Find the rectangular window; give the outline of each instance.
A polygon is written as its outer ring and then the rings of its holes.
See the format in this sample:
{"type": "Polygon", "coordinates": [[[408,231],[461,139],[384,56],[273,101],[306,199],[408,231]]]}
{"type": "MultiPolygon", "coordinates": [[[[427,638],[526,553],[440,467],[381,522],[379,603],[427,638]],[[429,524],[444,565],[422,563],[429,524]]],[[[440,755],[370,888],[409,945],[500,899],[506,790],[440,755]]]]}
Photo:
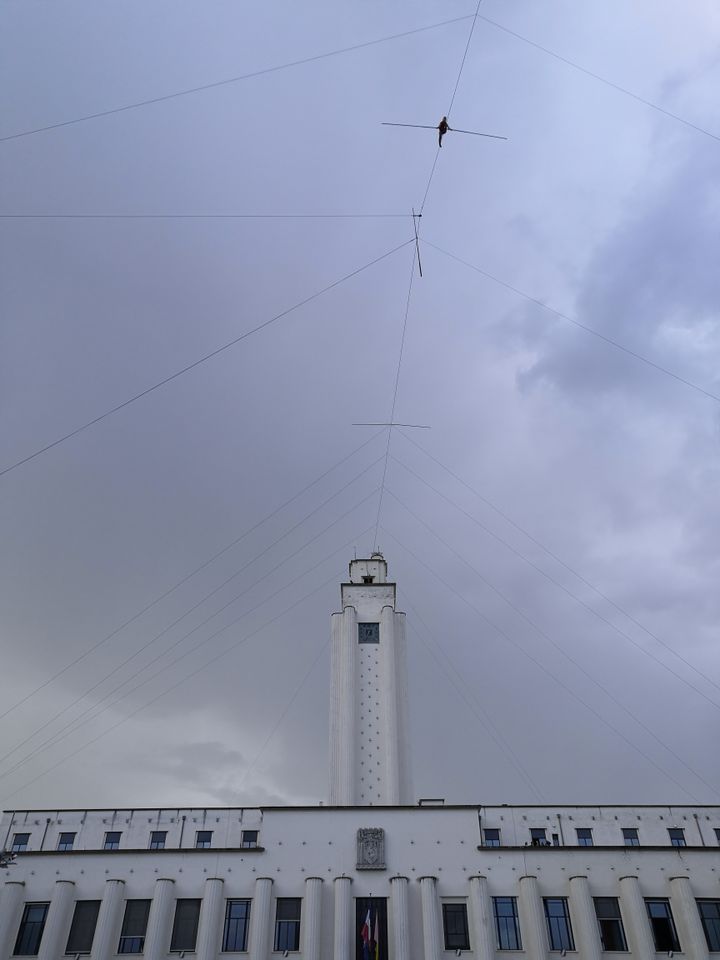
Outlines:
{"type": "Polygon", "coordinates": [[[241,837],[241,847],[246,848],[253,848],[258,846],[258,830],[243,830],[241,837]]]}
{"type": "Polygon", "coordinates": [[[486,847],[500,847],[500,830],[495,828],[485,828],[483,831],[483,845],[486,847]]]}
{"type": "Polygon", "coordinates": [[[575,950],[567,898],[544,898],[544,905],[547,924],[549,941],[551,950],[575,950]]]}
{"type": "Polygon", "coordinates": [[[622,833],[625,846],[638,846],[640,845],[638,833],[638,828],[623,828],[622,833]]]}
{"type": "Polygon", "coordinates": [[[24,908],[22,918],[13,953],[16,956],[37,956],[39,951],[48,911],[49,903],[27,903],[24,908]]]}
{"type": "Polygon", "coordinates": [[[611,897],[603,897],[594,899],[595,911],[599,927],[602,950],[607,951],[628,951],[618,899],[611,897]]]}
{"type": "Polygon", "coordinates": [[[17,853],[26,851],[29,843],[30,833],[15,833],[14,835],[10,852],[17,853]]]}
{"type": "Polygon", "coordinates": [[[577,840],[578,846],[593,846],[592,828],[576,828],[577,840]]]}
{"type": "Polygon", "coordinates": [[[466,903],[442,903],[442,909],[445,950],[470,950],[467,911],[466,903]]]}
{"type": "Polygon", "coordinates": [[[222,951],[242,952],[247,950],[247,943],[251,900],[228,900],[226,907],[222,951]]]}
{"type": "Polygon", "coordinates": [[[126,900],[125,911],[117,953],[122,954],[139,954],[143,952],[151,900],[126,900]]]}
{"type": "Polygon", "coordinates": [[[680,947],[672,914],[669,901],[665,899],[646,899],[646,906],[657,952],[679,951],[680,947]]]}
{"type": "Polygon", "coordinates": [[[549,845],[546,836],[546,828],[530,828],[531,844],[533,846],[544,846],[549,845]]]}
{"type": "Polygon", "coordinates": [[[714,828],[714,831],[716,839],[718,846],[720,846],[720,828],[714,828]]]}
{"type": "Polygon", "coordinates": [[[503,950],[521,950],[522,946],[517,906],[517,901],[515,897],[493,897],[493,903],[498,949],[503,950]]]}
{"type": "Polygon", "coordinates": [[[91,952],[101,901],[97,900],[76,901],[76,903],[65,953],[70,955],[87,954],[91,952]]]}
{"type": "Polygon", "coordinates": [[[720,952],[720,900],[714,900],[704,899],[697,901],[698,908],[709,951],[714,952],[720,952]]]}
{"type": "Polygon", "coordinates": [[[278,898],[276,905],[276,915],[274,951],[295,951],[299,950],[300,934],[301,898],[278,898]]]}
{"type": "Polygon", "coordinates": [[[167,831],[151,831],[149,849],[154,850],[160,850],[165,848],[167,833],[167,831]]]}
{"type": "Polygon", "coordinates": [[[195,848],[210,848],[212,840],[212,831],[201,830],[196,831],[195,848]]]}
{"type": "Polygon", "coordinates": [[[118,850],[120,845],[121,831],[111,831],[105,833],[105,836],[103,848],[105,850],[118,850]]]}
{"type": "Polygon", "coordinates": [[[668,831],[671,845],[675,847],[686,847],[686,842],[683,828],[669,828],[668,831]]]}
{"type": "Polygon", "coordinates": [[[60,832],[57,848],[58,851],[69,851],[73,849],[76,833],[72,832],[60,832]]]}
{"type": "Polygon", "coordinates": [[[195,951],[201,903],[201,899],[177,899],[171,939],[170,952],[195,951]]]}
{"type": "Polygon", "coordinates": [[[358,639],[359,643],[379,643],[379,622],[370,623],[369,621],[364,623],[358,623],[358,639]]]}

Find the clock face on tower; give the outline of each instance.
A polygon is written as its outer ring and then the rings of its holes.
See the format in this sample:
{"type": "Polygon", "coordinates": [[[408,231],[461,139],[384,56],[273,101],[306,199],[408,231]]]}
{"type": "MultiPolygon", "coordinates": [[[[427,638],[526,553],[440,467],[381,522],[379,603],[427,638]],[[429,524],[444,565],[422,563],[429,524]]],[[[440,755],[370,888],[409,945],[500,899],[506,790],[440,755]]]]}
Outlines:
{"type": "Polygon", "coordinates": [[[362,622],[358,624],[358,643],[379,643],[379,622],[362,622]]]}

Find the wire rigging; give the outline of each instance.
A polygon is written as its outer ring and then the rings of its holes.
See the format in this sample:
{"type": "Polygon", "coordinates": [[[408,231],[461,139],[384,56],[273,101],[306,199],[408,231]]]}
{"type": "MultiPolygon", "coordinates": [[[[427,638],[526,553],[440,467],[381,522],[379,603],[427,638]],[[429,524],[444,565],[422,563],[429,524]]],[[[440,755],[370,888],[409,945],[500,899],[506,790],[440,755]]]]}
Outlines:
{"type": "Polygon", "coordinates": [[[211,556],[203,561],[189,573],[184,576],[104,637],[0,714],[0,721],[43,690],[108,642],[207,567],[298,499],[366,447],[375,441],[384,432],[380,430],[335,463],[260,520],[245,530],[211,556]]]}
{"type": "Polygon", "coordinates": [[[720,402],[720,395],[714,393],[661,365],[610,337],[547,304],[543,301],[528,294],[519,288],[491,274],[483,269],[431,242],[421,236],[421,242],[431,247],[451,259],[456,261],[488,279],[558,317],[659,372],[664,374],[711,399],[720,402]]]}
{"type": "Polygon", "coordinates": [[[481,582],[497,596],[541,637],[555,649],[589,681],[638,725],[677,762],[700,781],[716,796],[720,797],[720,791],[691,766],[628,707],[553,638],[491,581],[487,578],[429,524],[388,488],[388,492],[415,521],[446,547],[446,549],[478,577],[481,582]]]}
{"type": "Polygon", "coordinates": [[[254,71],[244,74],[135,102],[85,115],[80,117],[58,122],[0,137],[0,142],[15,140],[48,131],[81,123],[92,120],[183,97],[200,92],[225,86],[303,65],[421,33],[438,29],[442,27],[470,19],[472,13],[356,44],[254,71]]]}
{"type": "Polygon", "coordinates": [[[0,220],[246,220],[275,219],[279,220],[310,219],[323,220],[346,219],[410,219],[412,214],[400,213],[272,213],[138,213],[20,213],[10,214],[0,214],[0,220]]]}
{"type": "Polygon", "coordinates": [[[467,41],[452,96],[450,101],[450,105],[447,111],[447,117],[450,117],[462,75],[470,46],[477,21],[482,0],[478,0],[477,6],[473,17],[467,41]]]}
{"type": "Polygon", "coordinates": [[[291,306],[279,313],[162,379],[138,393],[15,462],[0,471],[0,477],[7,474],[127,407],[217,356],[232,347],[273,324],[296,310],[320,297],[343,283],[391,256],[404,247],[415,242],[414,236],[407,240],[291,306]]]}
{"type": "Polygon", "coordinates": [[[439,466],[451,477],[464,487],[505,521],[586,586],[674,656],[700,677],[720,691],[720,686],[707,673],[700,670],[674,648],[659,637],[641,622],[540,541],[484,495],[464,480],[455,472],[409,435],[400,430],[401,436],[439,466]]]}
{"type": "Polygon", "coordinates": [[[635,647],[682,683],[695,692],[715,708],[720,709],[719,703],[657,656],[653,651],[649,650],[581,598],[560,581],[555,578],[523,553],[513,546],[450,498],[397,458],[392,459],[436,494],[456,509],[477,526],[581,606],[593,616],[635,647]]]}

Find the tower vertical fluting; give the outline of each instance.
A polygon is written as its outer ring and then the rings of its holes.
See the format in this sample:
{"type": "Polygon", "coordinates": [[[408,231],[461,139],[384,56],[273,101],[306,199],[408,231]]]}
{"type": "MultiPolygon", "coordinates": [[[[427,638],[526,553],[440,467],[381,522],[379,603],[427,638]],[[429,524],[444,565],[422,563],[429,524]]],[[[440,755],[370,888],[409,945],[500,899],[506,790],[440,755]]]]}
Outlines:
{"type": "Polygon", "coordinates": [[[396,584],[387,582],[387,565],[381,554],[373,554],[371,558],[351,561],[349,582],[341,584],[342,612],[332,616],[330,720],[330,803],[334,805],[392,805],[412,803],[408,739],[406,657],[404,615],[396,610],[396,584]]]}

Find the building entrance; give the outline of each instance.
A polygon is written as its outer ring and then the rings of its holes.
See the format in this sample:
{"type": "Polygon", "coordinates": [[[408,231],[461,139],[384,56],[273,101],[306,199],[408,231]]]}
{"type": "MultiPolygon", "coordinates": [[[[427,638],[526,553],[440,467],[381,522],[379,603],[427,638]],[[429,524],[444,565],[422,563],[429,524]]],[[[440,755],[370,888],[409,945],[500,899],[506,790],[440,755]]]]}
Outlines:
{"type": "Polygon", "coordinates": [[[356,960],[389,960],[387,929],[387,898],[364,897],[366,898],[356,898],[356,960]]]}

